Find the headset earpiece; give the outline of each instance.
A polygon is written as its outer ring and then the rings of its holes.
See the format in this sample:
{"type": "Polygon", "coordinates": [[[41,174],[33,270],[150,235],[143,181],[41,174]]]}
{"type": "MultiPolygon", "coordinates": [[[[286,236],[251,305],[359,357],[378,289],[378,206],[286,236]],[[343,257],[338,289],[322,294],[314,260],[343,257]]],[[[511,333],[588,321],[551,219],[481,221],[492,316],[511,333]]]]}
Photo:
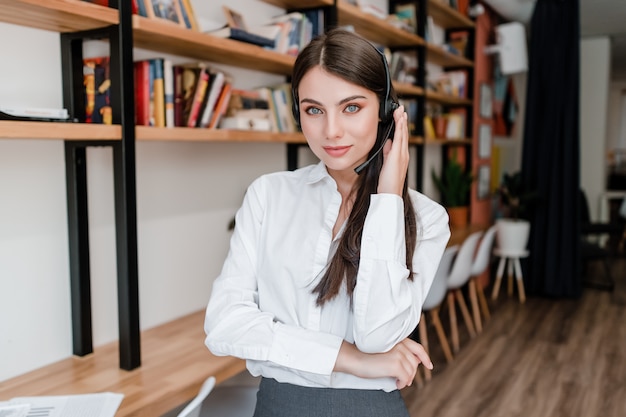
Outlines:
{"type": "Polygon", "coordinates": [[[383,52],[378,49],[379,48],[373,47],[380,55],[382,59],[384,67],[386,80],[386,89],[384,97],[381,101],[380,106],[380,112],[379,117],[381,122],[385,123],[391,120],[393,116],[393,113],[400,105],[393,100],[390,95],[391,93],[391,77],[389,72],[389,68],[386,57],[383,52]]]}

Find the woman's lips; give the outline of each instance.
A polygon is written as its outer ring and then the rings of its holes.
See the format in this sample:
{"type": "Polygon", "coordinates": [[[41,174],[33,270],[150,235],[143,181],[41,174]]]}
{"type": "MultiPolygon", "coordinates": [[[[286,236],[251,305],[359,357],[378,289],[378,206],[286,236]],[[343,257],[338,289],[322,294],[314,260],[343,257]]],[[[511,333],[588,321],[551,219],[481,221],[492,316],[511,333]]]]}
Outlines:
{"type": "Polygon", "coordinates": [[[327,146],[323,148],[327,154],[333,157],[340,157],[344,155],[348,152],[351,147],[349,146],[327,146]]]}

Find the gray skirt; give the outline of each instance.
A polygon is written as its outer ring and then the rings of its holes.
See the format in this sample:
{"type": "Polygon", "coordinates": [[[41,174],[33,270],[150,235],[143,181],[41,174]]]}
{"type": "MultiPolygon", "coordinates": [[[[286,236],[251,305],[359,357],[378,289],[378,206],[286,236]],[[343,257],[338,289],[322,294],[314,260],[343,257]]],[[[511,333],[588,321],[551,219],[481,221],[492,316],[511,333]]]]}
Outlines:
{"type": "Polygon", "coordinates": [[[388,392],[380,390],[340,389],[330,388],[317,388],[305,387],[284,383],[280,383],[273,379],[267,378],[262,378],[257,396],[257,402],[254,417],[376,417],[409,417],[405,403],[399,390],[388,392]]]}

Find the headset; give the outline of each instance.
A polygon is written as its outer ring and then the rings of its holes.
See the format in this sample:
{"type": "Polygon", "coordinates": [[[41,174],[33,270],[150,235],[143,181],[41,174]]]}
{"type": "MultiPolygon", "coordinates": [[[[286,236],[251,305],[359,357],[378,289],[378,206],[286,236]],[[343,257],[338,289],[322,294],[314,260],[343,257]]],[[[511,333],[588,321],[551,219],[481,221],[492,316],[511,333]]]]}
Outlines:
{"type": "Polygon", "coordinates": [[[390,97],[391,91],[391,78],[387,61],[384,53],[375,47],[374,48],[380,55],[383,61],[386,79],[386,87],[385,96],[380,105],[379,117],[382,123],[390,123],[382,137],[382,145],[374,152],[370,158],[355,168],[355,173],[360,174],[383,149],[387,139],[393,139],[392,135],[395,125],[393,117],[393,113],[400,105],[390,97]]]}
{"type": "MultiPolygon", "coordinates": [[[[381,123],[389,123],[382,140],[382,144],[369,159],[355,168],[355,173],[360,174],[382,150],[387,138],[393,139],[389,137],[392,133],[394,126],[393,113],[400,105],[390,97],[391,93],[391,77],[389,72],[389,68],[385,54],[373,45],[372,46],[381,57],[385,72],[386,84],[386,88],[384,97],[380,104],[379,117],[381,123]]],[[[292,113],[297,124],[300,125],[300,113],[298,100],[298,96],[294,88],[292,88],[292,113]]]]}

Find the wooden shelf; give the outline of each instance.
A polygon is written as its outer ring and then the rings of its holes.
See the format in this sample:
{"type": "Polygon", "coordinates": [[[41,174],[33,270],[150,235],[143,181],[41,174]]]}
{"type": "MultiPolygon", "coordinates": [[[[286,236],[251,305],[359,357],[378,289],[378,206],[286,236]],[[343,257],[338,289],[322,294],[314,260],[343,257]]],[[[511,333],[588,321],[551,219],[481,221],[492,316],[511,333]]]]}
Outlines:
{"type": "Polygon", "coordinates": [[[426,91],[425,95],[427,100],[430,101],[448,105],[454,105],[471,106],[473,103],[471,99],[453,96],[431,91],[426,91]]]}
{"type": "Polygon", "coordinates": [[[473,142],[471,138],[458,139],[438,138],[427,138],[425,142],[428,145],[472,145],[473,142]]]}
{"type": "Polygon", "coordinates": [[[427,61],[443,67],[473,67],[474,63],[470,60],[464,57],[458,55],[452,54],[444,50],[441,46],[430,43],[426,43],[427,51],[426,53],[427,57],[427,61]]]}
{"type": "Polygon", "coordinates": [[[121,140],[121,125],[99,125],[80,123],[29,122],[21,121],[0,121],[0,139],[55,139],[88,141],[111,140],[121,140]]]}
{"type": "Polygon", "coordinates": [[[307,8],[325,7],[332,6],[334,4],[333,0],[263,0],[263,2],[282,8],[286,9],[307,8]]]}
{"type": "Polygon", "coordinates": [[[475,28],[475,23],[469,18],[440,0],[428,0],[428,13],[432,17],[436,24],[446,29],[459,28],[475,28]]]}
{"type": "Polygon", "coordinates": [[[202,142],[255,142],[278,143],[301,143],[305,145],[306,141],[302,133],[279,133],[237,130],[215,129],[189,128],[182,127],[166,128],[162,128],[143,126],[136,126],[136,139],[143,141],[179,141],[202,142]]]}
{"type": "Polygon", "coordinates": [[[393,86],[397,94],[401,96],[424,96],[424,90],[422,87],[414,85],[407,83],[400,83],[394,81],[393,86]]]}
{"type": "Polygon", "coordinates": [[[0,21],[8,23],[61,33],[94,29],[119,23],[118,10],[101,6],[78,0],[0,0],[0,21]]]}
{"type": "Polygon", "coordinates": [[[221,38],[184,28],[162,19],[151,19],[135,15],[133,15],[133,33],[135,46],[156,51],[235,66],[248,69],[283,75],[290,75],[296,58],[289,55],[277,53],[252,44],[221,38]]]}
{"type": "Polygon", "coordinates": [[[342,1],[338,0],[337,6],[340,25],[353,25],[358,33],[375,43],[383,44],[389,47],[415,46],[424,45],[425,41],[421,37],[395,27],[387,22],[369,14],[362,12],[358,6],[352,5],[342,1]]]}

